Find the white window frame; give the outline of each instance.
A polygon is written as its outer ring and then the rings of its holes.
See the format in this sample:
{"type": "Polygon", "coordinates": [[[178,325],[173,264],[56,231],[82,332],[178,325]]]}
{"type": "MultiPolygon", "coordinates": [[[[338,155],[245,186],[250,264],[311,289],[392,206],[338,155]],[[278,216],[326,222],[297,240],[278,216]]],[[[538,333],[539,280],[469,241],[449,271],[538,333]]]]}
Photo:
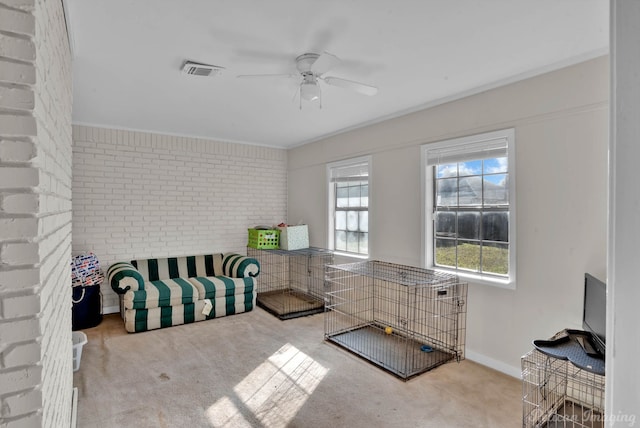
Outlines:
{"type": "Polygon", "coordinates": [[[368,222],[371,226],[371,206],[372,184],[372,178],[371,174],[372,168],[372,157],[369,155],[328,163],[326,167],[327,184],[328,218],[328,225],[327,229],[328,235],[328,248],[332,250],[337,254],[356,258],[369,259],[371,252],[371,229],[368,230],[367,250],[367,254],[356,253],[343,251],[339,251],[335,250],[335,187],[332,182],[332,170],[339,168],[345,168],[350,166],[354,166],[358,164],[366,163],[368,172],[368,186],[369,202],[367,210],[368,214],[368,222]]]}
{"type": "Polygon", "coordinates": [[[423,201],[422,205],[422,225],[423,229],[422,252],[422,259],[426,268],[453,273],[472,282],[512,289],[516,289],[516,223],[516,193],[515,130],[512,128],[457,138],[421,145],[421,177],[423,201]],[[508,277],[495,276],[488,274],[470,272],[459,269],[435,266],[434,259],[434,235],[433,218],[434,182],[433,165],[428,165],[428,152],[436,150],[456,148],[463,149],[465,145],[486,142],[489,147],[491,141],[500,140],[506,138],[509,181],[508,187],[509,197],[509,272],[508,277]]]}

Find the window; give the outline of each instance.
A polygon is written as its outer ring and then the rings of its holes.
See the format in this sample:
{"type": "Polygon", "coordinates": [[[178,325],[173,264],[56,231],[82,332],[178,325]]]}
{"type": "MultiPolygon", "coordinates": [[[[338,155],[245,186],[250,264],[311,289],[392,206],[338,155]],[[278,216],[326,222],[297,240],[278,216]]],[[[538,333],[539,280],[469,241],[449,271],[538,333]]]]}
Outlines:
{"type": "Polygon", "coordinates": [[[427,266],[437,269],[454,271],[459,275],[472,277],[477,280],[512,286],[515,280],[515,181],[514,130],[510,129],[423,145],[425,184],[425,210],[426,228],[425,245],[427,266]]]}
{"type": "Polygon", "coordinates": [[[328,164],[329,190],[329,247],[335,251],[347,253],[353,255],[368,256],[369,252],[368,239],[369,233],[368,229],[369,219],[369,178],[370,156],[328,164]]]}

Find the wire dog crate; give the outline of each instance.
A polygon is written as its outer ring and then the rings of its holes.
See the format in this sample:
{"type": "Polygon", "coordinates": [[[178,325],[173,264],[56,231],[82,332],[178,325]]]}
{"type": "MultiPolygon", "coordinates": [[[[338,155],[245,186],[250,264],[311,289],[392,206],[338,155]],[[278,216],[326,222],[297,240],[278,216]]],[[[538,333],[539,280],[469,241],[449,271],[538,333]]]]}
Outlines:
{"type": "Polygon", "coordinates": [[[568,361],[548,356],[535,349],[522,357],[523,401],[523,427],[550,428],[562,427],[567,428],[599,428],[604,427],[604,400],[605,376],[597,374],[578,368],[568,361]]]}
{"type": "Polygon", "coordinates": [[[459,361],[464,358],[464,350],[466,327],[466,310],[467,284],[459,282],[457,276],[438,273],[429,270],[379,261],[368,261],[327,267],[326,288],[325,340],[348,350],[404,380],[408,379],[452,360],[459,361]]]}
{"type": "Polygon", "coordinates": [[[324,312],[324,273],[325,265],[333,263],[333,252],[325,249],[312,247],[298,250],[261,250],[247,247],[247,255],[257,259],[262,267],[257,285],[257,305],[283,320],[324,312]]]}

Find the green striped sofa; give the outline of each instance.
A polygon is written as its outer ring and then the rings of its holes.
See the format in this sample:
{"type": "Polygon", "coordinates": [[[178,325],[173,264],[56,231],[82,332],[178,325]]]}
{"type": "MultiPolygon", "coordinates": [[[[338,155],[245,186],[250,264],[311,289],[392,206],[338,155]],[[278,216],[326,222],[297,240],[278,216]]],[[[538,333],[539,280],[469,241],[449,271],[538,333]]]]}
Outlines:
{"type": "Polygon", "coordinates": [[[234,253],[218,254],[151,259],[143,259],[114,263],[108,268],[107,277],[113,290],[120,295],[121,314],[127,331],[133,333],[210,319],[249,311],[253,309],[256,299],[256,277],[261,269],[257,260],[234,253]]]}

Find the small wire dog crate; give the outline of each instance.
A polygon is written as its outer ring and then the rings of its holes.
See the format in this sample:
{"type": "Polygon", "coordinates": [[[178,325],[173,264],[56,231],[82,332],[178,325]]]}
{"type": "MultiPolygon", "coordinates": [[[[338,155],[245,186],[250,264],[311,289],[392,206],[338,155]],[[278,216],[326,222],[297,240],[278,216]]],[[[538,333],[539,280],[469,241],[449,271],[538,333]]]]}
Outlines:
{"type": "Polygon", "coordinates": [[[325,249],[312,247],[298,250],[261,250],[247,247],[247,256],[255,258],[259,261],[261,268],[259,279],[257,283],[257,304],[261,307],[283,320],[324,312],[324,273],[325,265],[333,263],[333,252],[325,249]]]}
{"type": "Polygon", "coordinates": [[[325,339],[352,352],[404,380],[408,379],[449,361],[463,359],[466,328],[466,308],[467,284],[459,282],[457,276],[438,273],[430,270],[378,261],[368,261],[349,264],[327,266],[326,287],[325,339]]]}
{"type": "Polygon", "coordinates": [[[604,398],[605,376],[597,374],[578,368],[568,361],[548,356],[538,350],[534,349],[521,358],[523,387],[523,427],[542,427],[553,428],[557,427],[574,428],[599,428],[604,427],[604,398]]]}

